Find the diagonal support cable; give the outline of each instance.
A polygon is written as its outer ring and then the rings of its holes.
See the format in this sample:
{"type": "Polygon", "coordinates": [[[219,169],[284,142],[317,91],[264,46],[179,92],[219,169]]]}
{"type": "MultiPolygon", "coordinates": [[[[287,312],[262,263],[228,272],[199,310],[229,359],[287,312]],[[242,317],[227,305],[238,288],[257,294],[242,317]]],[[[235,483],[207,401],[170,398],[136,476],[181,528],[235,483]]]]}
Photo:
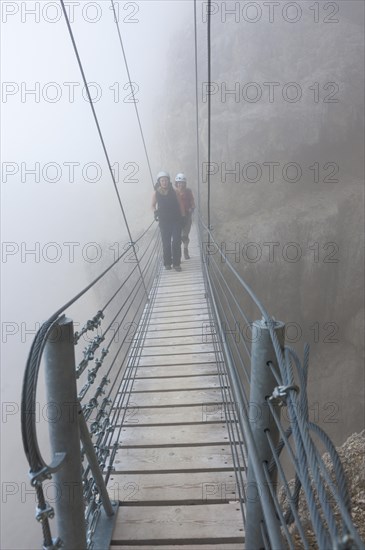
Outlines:
{"type": "Polygon", "coordinates": [[[194,0],[194,46],[195,68],[195,92],[196,114],[196,137],[197,159],[197,174],[198,196],[198,209],[199,215],[201,215],[200,194],[200,157],[199,134],[199,111],[198,88],[198,63],[197,40],[197,11],[196,0],[194,0]]]}
{"type": "MultiPolygon", "coordinates": [[[[132,82],[131,78],[128,64],[125,52],[119,24],[115,9],[114,1],[111,0],[112,9],[114,16],[114,20],[116,24],[118,34],[123,56],[128,77],[130,88],[133,92],[132,82]]],[[[154,188],[154,181],[146,145],[143,131],[139,114],[136,101],[133,93],[133,101],[137,118],[142,140],[147,162],[150,174],[152,185],[154,188]]]]}
{"type": "Polygon", "coordinates": [[[63,12],[69,32],[79,67],[88,97],[90,105],[104,152],[115,190],[129,237],[138,266],[139,271],[147,298],[148,298],[148,293],[142,273],[134,242],[131,233],[117,186],[114,174],[101,130],[92,99],[79,54],[66,9],[65,7],[64,0],[60,0],[63,12]]]}

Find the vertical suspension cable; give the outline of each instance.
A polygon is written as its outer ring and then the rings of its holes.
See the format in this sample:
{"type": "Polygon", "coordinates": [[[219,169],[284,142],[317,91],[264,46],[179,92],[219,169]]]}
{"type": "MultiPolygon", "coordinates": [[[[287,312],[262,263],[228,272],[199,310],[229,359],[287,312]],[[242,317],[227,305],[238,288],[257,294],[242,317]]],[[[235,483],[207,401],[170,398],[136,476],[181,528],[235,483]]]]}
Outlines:
{"type": "Polygon", "coordinates": [[[137,118],[142,140],[147,162],[151,179],[152,185],[154,188],[154,181],[152,172],[149,158],[143,132],[140,118],[135,97],[134,96],[131,78],[128,64],[121,35],[118,19],[115,8],[114,0],[111,0],[112,10],[113,12],[118,34],[123,56],[126,69],[128,77],[130,88],[133,95],[133,101],[137,118]]]}
{"type": "MultiPolygon", "coordinates": [[[[211,153],[211,96],[210,92],[211,88],[211,0],[208,0],[208,8],[207,31],[208,65],[208,132],[208,182],[207,191],[207,223],[209,230],[211,230],[210,215],[210,175],[211,153]]],[[[208,245],[210,241],[210,236],[208,232],[208,245]]]]}
{"type": "Polygon", "coordinates": [[[86,79],[85,75],[74,37],[71,27],[67,12],[65,7],[64,0],[60,0],[63,12],[75,53],[79,67],[88,97],[89,102],[97,128],[97,129],[102,145],[115,190],[124,220],[132,248],[138,265],[139,273],[143,283],[144,289],[148,299],[148,292],[145,283],[136,251],[134,241],[133,241],[129,226],[122,203],[120,195],[117,186],[114,174],[104,140],[99,123],[94,106],[86,79]]]}
{"type": "Polygon", "coordinates": [[[196,129],[197,167],[197,174],[198,196],[198,208],[199,216],[201,216],[200,197],[200,158],[199,135],[199,117],[198,78],[198,66],[197,43],[197,12],[196,14],[197,6],[197,0],[194,0],[194,27],[195,59],[195,91],[196,113],[196,129]]]}

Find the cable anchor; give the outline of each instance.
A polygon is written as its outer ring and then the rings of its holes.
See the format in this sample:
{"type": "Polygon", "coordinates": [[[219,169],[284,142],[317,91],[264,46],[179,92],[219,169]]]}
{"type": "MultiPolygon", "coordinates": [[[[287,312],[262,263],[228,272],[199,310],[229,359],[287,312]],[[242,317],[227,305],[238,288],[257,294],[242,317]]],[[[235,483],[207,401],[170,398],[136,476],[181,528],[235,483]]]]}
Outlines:
{"type": "Polygon", "coordinates": [[[275,387],[272,394],[269,398],[269,401],[281,407],[283,406],[287,406],[287,402],[288,392],[289,390],[293,390],[297,392],[297,394],[300,390],[298,386],[296,385],[289,385],[285,386],[279,386],[275,387]]]}

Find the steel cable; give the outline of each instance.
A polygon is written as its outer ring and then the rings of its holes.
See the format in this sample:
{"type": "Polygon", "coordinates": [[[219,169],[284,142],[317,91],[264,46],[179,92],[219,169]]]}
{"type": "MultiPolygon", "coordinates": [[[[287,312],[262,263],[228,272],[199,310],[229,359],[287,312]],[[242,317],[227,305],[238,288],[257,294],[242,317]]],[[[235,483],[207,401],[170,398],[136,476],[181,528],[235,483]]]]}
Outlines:
{"type": "Polygon", "coordinates": [[[112,9],[114,16],[114,20],[116,24],[117,30],[118,35],[122,51],[124,61],[129,81],[130,88],[133,95],[133,101],[135,109],[137,119],[143,144],[144,149],[148,166],[152,184],[154,188],[154,180],[151,168],[149,157],[147,150],[146,144],[139,114],[136,101],[134,97],[132,83],[128,64],[125,52],[119,25],[118,18],[116,14],[114,2],[115,1],[111,0],[112,9]]]}
{"type": "MultiPolygon", "coordinates": [[[[138,257],[135,248],[134,243],[129,226],[116,182],[115,175],[110,162],[109,156],[101,130],[92,99],[78,50],[72,30],[68,15],[65,7],[64,0],[60,0],[67,27],[69,32],[77,62],[80,70],[94,119],[107,163],[117,197],[127,231],[134,254],[139,265],[138,257]]],[[[142,277],[141,271],[139,266],[140,276],[142,277]]],[[[145,286],[146,295],[148,294],[145,286]]]]}

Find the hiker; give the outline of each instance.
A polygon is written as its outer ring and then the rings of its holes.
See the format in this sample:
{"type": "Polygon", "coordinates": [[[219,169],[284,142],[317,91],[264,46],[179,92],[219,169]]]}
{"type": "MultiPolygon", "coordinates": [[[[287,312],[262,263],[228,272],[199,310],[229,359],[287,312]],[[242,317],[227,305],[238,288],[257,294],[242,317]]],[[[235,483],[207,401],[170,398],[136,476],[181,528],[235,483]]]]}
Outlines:
{"type": "Polygon", "coordinates": [[[186,176],[182,173],[178,173],[175,178],[175,185],[177,189],[177,194],[181,204],[183,215],[181,238],[183,245],[183,251],[185,259],[190,259],[188,247],[190,241],[189,236],[190,231],[192,223],[192,215],[194,211],[195,207],[195,203],[193,194],[191,189],[187,187],[187,181],[186,176]]]}
{"type": "Polygon", "coordinates": [[[164,265],[166,270],[171,270],[171,265],[177,272],[181,271],[181,238],[182,216],[182,208],[171,183],[169,173],[162,171],[158,173],[152,203],[152,208],[154,212],[155,220],[159,222],[163,248],[163,257],[164,265]]]}

